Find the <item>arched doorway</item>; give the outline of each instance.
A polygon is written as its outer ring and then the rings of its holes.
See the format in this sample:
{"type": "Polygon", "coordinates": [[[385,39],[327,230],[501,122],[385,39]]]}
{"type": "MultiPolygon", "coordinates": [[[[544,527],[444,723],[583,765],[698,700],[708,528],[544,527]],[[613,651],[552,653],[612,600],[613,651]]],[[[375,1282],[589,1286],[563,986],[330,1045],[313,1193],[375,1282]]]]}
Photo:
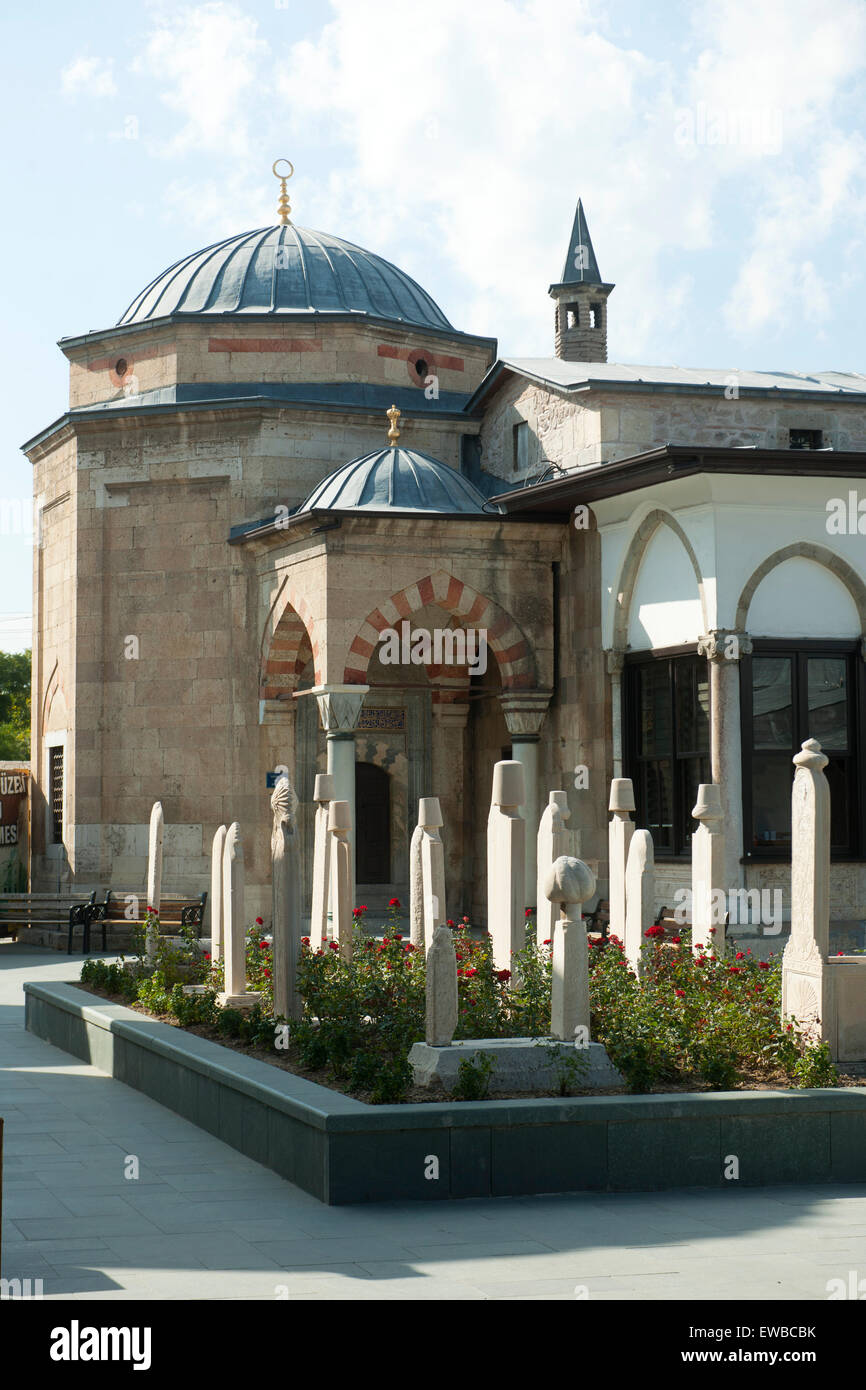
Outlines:
{"type": "Polygon", "coordinates": [[[390,778],[388,772],[375,764],[356,763],[356,881],[365,885],[389,883],[391,875],[391,799],[390,778]]]}

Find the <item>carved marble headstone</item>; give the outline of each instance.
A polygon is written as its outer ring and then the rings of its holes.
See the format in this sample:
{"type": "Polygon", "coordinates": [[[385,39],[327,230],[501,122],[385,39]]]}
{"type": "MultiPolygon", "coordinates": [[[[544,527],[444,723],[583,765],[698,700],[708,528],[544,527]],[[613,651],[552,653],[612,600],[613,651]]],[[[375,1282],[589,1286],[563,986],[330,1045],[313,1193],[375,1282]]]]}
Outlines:
{"type": "Polygon", "coordinates": [[[443,1047],[451,1044],[458,1020],[458,992],[456,955],[451,929],[443,925],[436,927],[426,958],[426,1043],[431,1046],[443,1047]]]}
{"type": "Polygon", "coordinates": [[[447,916],[444,853],[444,846],[439,832],[443,822],[439,801],[437,797],[426,797],[419,800],[419,822],[422,832],[420,847],[422,886],[423,943],[426,950],[430,950],[437,927],[443,924],[447,916]]]}
{"type": "Polygon", "coordinates": [[[559,790],[549,792],[549,801],[540,818],[537,841],[536,930],[537,943],[540,949],[546,941],[553,942],[553,928],[556,917],[556,908],[545,895],[545,885],[549,868],[561,856],[570,854],[572,850],[572,836],[566,824],[571,815],[566,792],[559,790]]]}
{"type": "Polygon", "coordinates": [[[420,818],[411,835],[409,854],[409,877],[410,899],[409,911],[410,919],[410,942],[418,948],[424,948],[424,920],[422,854],[421,849],[424,832],[420,818]]]}
{"type": "Polygon", "coordinates": [[[219,1002],[224,1006],[244,1008],[252,1006],[261,996],[246,989],[246,924],[244,894],[244,861],[240,825],[233,821],[226,834],[223,851],[223,911],[225,962],[225,978],[224,991],[219,997],[219,1002]]]}
{"type": "Polygon", "coordinates": [[[641,951],[646,930],[653,924],[655,912],[654,905],[654,848],[650,833],[646,830],[634,830],[629,849],[626,870],[626,919],[623,943],[625,954],[632,969],[637,973],[641,963],[641,951]]]}
{"type": "Polygon", "coordinates": [[[546,871],[543,891],[545,899],[559,911],[553,929],[551,1003],[551,1036],[564,1041],[574,1041],[578,1029],[586,1028],[585,1040],[589,1042],[590,1011],[588,953],[587,937],[580,906],[595,892],[595,876],[584,862],[572,856],[560,856],[546,871]]]}
{"type": "Polygon", "coordinates": [[[331,838],[328,832],[329,805],[334,796],[334,780],[332,775],[326,773],[315,776],[314,799],[316,806],[314,825],[314,840],[310,942],[311,950],[316,951],[323,947],[327,940],[331,874],[330,854],[331,850],[331,838]]]}
{"type": "Polygon", "coordinates": [[[796,1019],[816,1041],[833,1039],[833,1004],[828,962],[829,936],[830,822],[831,813],[829,784],[824,772],[828,759],[815,739],[807,739],[793,761],[796,768],[792,791],[791,935],[783,954],[782,1017],[796,1019]]]}
{"type": "Polygon", "coordinates": [[[633,785],[630,778],[618,778],[611,781],[609,808],[611,815],[609,826],[609,932],[624,942],[626,919],[626,869],[630,845],[635,828],[630,814],[635,808],[633,785]]]}
{"type": "Polygon", "coordinates": [[[278,777],[270,802],[273,815],[273,824],[271,845],[272,877],[273,973],[274,1013],[287,1019],[299,1019],[302,1013],[302,1004],[297,986],[297,972],[302,931],[299,838],[297,819],[298,798],[287,775],[278,777]]]}
{"type": "MultiPolygon", "coordinates": [[[[158,801],[152,807],[149,830],[148,866],[147,875],[147,905],[159,913],[161,898],[164,822],[162,803],[158,801]]],[[[146,947],[147,960],[152,964],[155,960],[158,942],[158,933],[149,928],[147,932],[146,947]]]]}
{"type": "Polygon", "coordinates": [[[494,765],[492,800],[488,818],[487,846],[488,928],[492,938],[494,964],[497,970],[513,968],[512,954],[525,946],[525,855],[526,825],[520,811],[525,799],[524,774],[523,764],[515,760],[503,760],[494,765]]]}
{"type": "Polygon", "coordinates": [[[227,827],[221,824],[215,833],[212,844],[211,863],[210,913],[211,957],[214,965],[221,959],[224,951],[223,908],[223,856],[227,827]]]}
{"type": "Polygon", "coordinates": [[[721,958],[725,948],[725,852],[724,817],[721,787],[717,784],[699,784],[697,802],[691,813],[700,823],[691,840],[692,863],[692,950],[696,955],[711,947],[721,958]]]}

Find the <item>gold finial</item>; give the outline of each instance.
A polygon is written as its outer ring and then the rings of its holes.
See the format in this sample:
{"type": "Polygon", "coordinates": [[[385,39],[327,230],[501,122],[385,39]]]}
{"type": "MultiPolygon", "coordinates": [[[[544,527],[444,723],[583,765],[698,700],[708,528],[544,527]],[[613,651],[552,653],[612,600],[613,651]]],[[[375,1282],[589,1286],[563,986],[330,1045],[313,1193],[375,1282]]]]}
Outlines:
{"type": "Polygon", "coordinates": [[[401,411],[393,403],[386,413],[390,423],[388,438],[390,446],[395,447],[397,443],[400,433],[397,423],[401,415],[401,411]]]}
{"type": "Polygon", "coordinates": [[[292,163],[287,159],[276,159],[272,167],[273,174],[281,181],[281,192],[278,204],[278,219],[281,225],[289,225],[291,208],[286,188],[287,180],[292,176],[294,171],[292,163]],[[288,165],[289,173],[284,176],[278,173],[277,166],[280,162],[288,165]]]}

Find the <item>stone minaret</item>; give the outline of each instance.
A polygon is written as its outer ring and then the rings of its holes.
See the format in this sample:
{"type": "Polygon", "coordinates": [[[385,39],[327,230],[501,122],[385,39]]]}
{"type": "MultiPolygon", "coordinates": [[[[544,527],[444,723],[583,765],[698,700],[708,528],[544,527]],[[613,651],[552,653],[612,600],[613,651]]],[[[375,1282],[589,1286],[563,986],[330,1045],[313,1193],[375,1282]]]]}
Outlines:
{"type": "Polygon", "coordinates": [[[550,286],[549,292],[555,303],[555,349],[557,357],[568,361],[607,362],[607,299],[615,285],[602,282],[581,203],[579,199],[561,281],[550,286]]]}

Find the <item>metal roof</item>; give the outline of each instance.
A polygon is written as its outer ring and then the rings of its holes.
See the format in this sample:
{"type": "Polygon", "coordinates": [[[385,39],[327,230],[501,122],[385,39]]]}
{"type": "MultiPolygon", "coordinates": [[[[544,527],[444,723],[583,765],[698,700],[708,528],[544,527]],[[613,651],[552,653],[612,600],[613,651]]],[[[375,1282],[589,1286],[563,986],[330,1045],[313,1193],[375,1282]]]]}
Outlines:
{"type": "Polygon", "coordinates": [[[582,284],[590,284],[599,285],[603,283],[589,233],[582,202],[578,199],[574,222],[561,280],[559,285],[582,284]]]}
{"type": "Polygon", "coordinates": [[[392,510],[401,512],[463,514],[483,513],[487,501],[476,487],[455,469],[424,453],[395,446],[376,450],[343,465],[320,482],[299,509],[299,514],[315,510],[392,510]]]}
{"type": "Polygon", "coordinates": [[[239,234],[189,255],[164,271],[134,299],[117,323],[119,327],[182,313],[225,315],[299,313],[324,314],[349,312],[455,332],[435,302],[412,278],[382,258],[336,237],[289,224],[239,234]]]}
{"type": "Polygon", "coordinates": [[[594,363],[566,361],[556,357],[543,358],[503,358],[502,365],[524,375],[532,376],[560,389],[580,388],[592,384],[640,384],[649,386],[712,387],[720,389],[734,385],[740,390],[819,391],[835,395],[866,392],[866,374],[831,371],[807,373],[747,370],[736,368],[689,368],[600,362],[594,363]]]}

